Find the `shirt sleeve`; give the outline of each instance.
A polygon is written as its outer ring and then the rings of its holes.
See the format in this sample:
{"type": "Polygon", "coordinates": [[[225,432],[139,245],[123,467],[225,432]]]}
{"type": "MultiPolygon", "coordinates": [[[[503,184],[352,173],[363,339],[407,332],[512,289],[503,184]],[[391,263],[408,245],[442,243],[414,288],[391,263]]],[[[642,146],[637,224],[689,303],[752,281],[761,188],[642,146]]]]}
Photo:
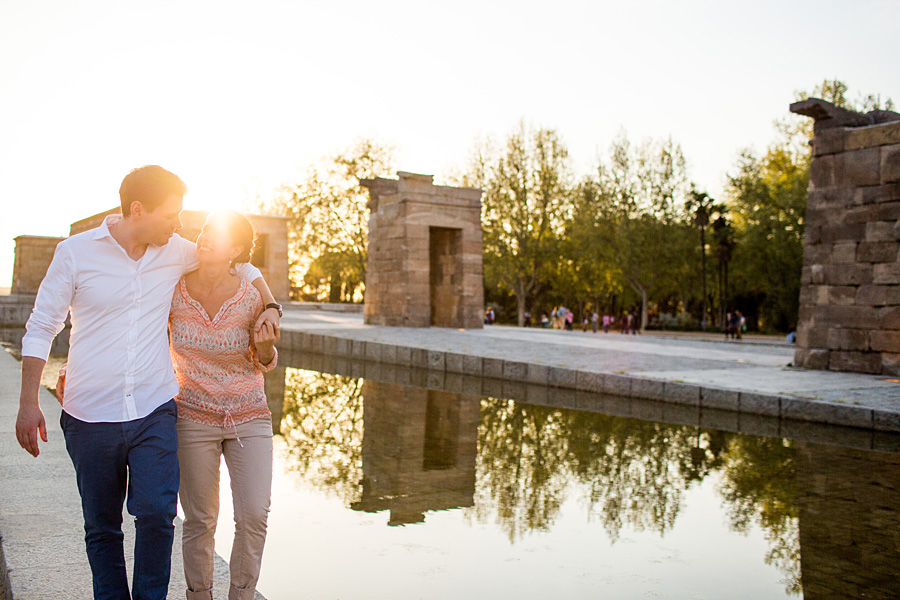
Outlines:
{"type": "Polygon", "coordinates": [[[175,233],[169,243],[172,244],[178,244],[182,254],[183,264],[183,274],[191,272],[195,270],[199,267],[199,262],[195,243],[183,238],[179,235],[175,233]]]}
{"type": "Polygon", "coordinates": [[[274,356],[270,363],[264,365],[260,362],[256,348],[251,340],[250,349],[250,353],[251,359],[255,367],[262,373],[269,372],[277,366],[278,358],[277,346],[274,350],[274,356]]]}
{"type": "Polygon", "coordinates": [[[26,332],[22,341],[22,356],[32,357],[47,360],[53,340],[63,328],[74,296],[76,267],[71,251],[64,242],[57,245],[52,261],[40,286],[32,313],[26,324],[26,332]]]}
{"type": "Polygon", "coordinates": [[[247,263],[238,263],[235,268],[237,275],[249,283],[251,283],[257,279],[262,277],[261,271],[249,262],[247,263]]]}

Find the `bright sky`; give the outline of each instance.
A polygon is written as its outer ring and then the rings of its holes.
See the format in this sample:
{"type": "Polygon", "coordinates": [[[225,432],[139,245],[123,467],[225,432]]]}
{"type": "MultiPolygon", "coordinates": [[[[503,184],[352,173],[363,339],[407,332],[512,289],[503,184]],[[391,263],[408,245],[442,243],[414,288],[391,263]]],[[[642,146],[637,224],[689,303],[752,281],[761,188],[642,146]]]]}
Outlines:
{"type": "Polygon", "coordinates": [[[622,128],[633,138],[671,136],[683,146],[695,182],[717,196],[741,147],[764,148],[772,136],[772,120],[784,116],[796,89],[809,89],[826,78],[843,78],[855,94],[877,92],[900,101],[900,72],[895,68],[900,2],[871,0],[855,2],[759,0],[752,2],[558,0],[554,2],[467,0],[451,2],[350,1],[316,2],[257,0],[253,2],[2,0],[0,7],[0,288],[10,285],[15,235],[67,235],[69,223],[116,205],[121,178],[133,167],[155,162],[179,174],[189,187],[185,208],[238,205],[257,190],[267,191],[322,155],[347,146],[360,135],[395,144],[400,169],[442,175],[463,162],[476,136],[504,136],[520,118],[558,130],[568,144],[578,169],[585,170],[622,128]]]}

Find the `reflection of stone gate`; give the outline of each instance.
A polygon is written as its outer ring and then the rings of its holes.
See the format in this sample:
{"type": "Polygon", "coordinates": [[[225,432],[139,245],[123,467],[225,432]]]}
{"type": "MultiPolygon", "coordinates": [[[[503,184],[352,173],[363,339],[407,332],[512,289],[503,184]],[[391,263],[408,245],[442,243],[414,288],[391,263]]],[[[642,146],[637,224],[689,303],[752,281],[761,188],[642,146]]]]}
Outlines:
{"type": "Polygon", "coordinates": [[[364,403],[364,434],[362,448],[363,479],[361,500],[352,504],[352,509],[368,512],[390,510],[389,525],[400,525],[425,521],[425,512],[473,506],[476,475],[475,471],[480,403],[478,398],[454,393],[402,386],[366,380],[363,387],[364,403]]]}
{"type": "Polygon", "coordinates": [[[840,108],[818,98],[792,104],[790,111],[816,119],[806,215],[806,231],[795,364],[799,367],[900,375],[900,223],[900,114],[888,111],[874,111],[862,114],[840,108]]]}
{"type": "Polygon", "coordinates": [[[870,598],[874,600],[892,600],[900,598],[900,476],[900,455],[808,442],[797,442],[796,461],[799,520],[799,535],[803,596],[807,600],[829,600],[841,598],[870,598]]]}
{"type": "Polygon", "coordinates": [[[369,242],[364,313],[366,323],[391,326],[481,328],[483,323],[482,244],[480,190],[433,185],[433,176],[399,172],[397,180],[381,178],[362,180],[360,184],[370,190],[369,242]]]}

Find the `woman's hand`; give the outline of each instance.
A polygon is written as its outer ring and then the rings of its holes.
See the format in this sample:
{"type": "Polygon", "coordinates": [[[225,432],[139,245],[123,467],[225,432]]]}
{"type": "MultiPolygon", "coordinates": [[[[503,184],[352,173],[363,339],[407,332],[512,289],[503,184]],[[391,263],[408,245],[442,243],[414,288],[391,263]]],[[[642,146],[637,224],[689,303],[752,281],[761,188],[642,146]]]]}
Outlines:
{"type": "Polygon", "coordinates": [[[58,378],[55,391],[56,396],[59,403],[62,407],[63,401],[64,391],[66,378],[67,366],[66,362],[59,370],[58,378]]]}
{"type": "Polygon", "coordinates": [[[254,333],[258,334],[263,326],[267,324],[273,330],[276,337],[275,340],[280,339],[280,316],[278,310],[274,308],[268,308],[261,313],[254,326],[254,333]]]}
{"type": "Polygon", "coordinates": [[[272,362],[275,356],[275,344],[280,338],[280,333],[276,326],[266,321],[259,327],[254,329],[252,333],[252,340],[258,355],[259,362],[263,365],[267,365],[272,362]]]}

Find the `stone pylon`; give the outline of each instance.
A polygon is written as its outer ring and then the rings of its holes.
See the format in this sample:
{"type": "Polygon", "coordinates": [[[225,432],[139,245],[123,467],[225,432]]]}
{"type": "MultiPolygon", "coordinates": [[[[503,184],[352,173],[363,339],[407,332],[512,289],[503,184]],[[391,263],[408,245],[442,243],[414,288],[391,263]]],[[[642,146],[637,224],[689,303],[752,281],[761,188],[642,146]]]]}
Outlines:
{"type": "Polygon", "coordinates": [[[434,185],[433,176],[398,172],[398,179],[379,178],[362,180],[361,185],[370,191],[370,209],[364,317],[366,323],[389,326],[475,328],[483,327],[483,282],[482,261],[481,190],[434,185]]]}
{"type": "Polygon", "coordinates": [[[900,375],[900,226],[900,114],[888,111],[874,111],[864,114],[842,109],[820,99],[810,99],[791,105],[791,112],[815,118],[806,220],[806,231],[795,358],[794,365],[814,369],[824,369],[900,375]]]}

